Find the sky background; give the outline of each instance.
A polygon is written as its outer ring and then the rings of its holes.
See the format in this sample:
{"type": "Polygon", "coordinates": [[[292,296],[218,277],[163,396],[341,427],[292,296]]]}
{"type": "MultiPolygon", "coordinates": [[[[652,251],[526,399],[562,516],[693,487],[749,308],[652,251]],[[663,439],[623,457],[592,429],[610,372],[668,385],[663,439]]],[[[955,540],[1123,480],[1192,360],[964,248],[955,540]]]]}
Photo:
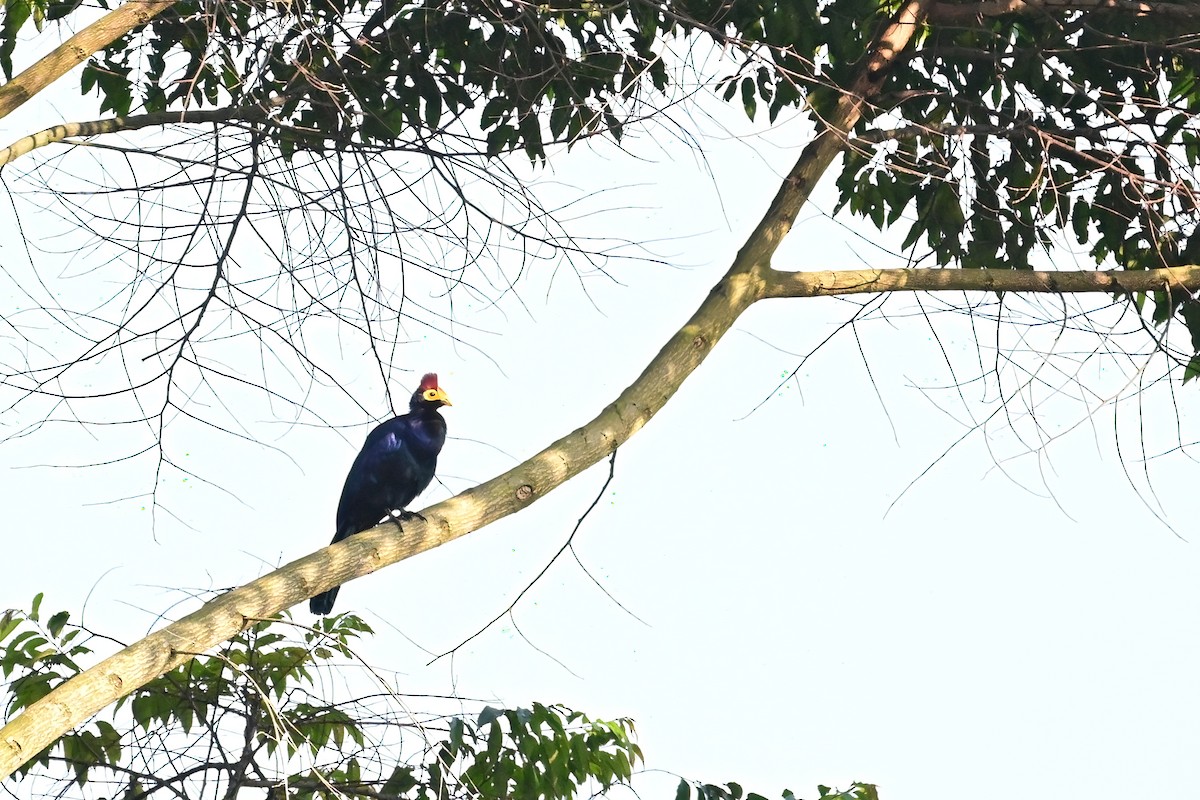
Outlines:
{"type": "MultiPolygon", "coordinates": [[[[515,609],[521,635],[505,619],[446,659],[426,665],[503,610],[560,546],[603,485],[608,465],[599,464],[519,515],[344,587],[337,608],[361,613],[379,633],[360,649],[369,663],[395,670],[405,691],[440,691],[507,705],[560,702],[595,716],[632,716],[650,769],[775,795],[786,787],[807,798],[822,784],[877,783],[886,800],[1084,796],[1101,799],[1183,792],[1200,783],[1196,552],[1192,528],[1195,462],[1177,446],[1194,440],[1195,388],[1156,382],[1162,363],[1149,367],[1143,401],[1100,402],[1133,393],[1140,376],[1119,351],[1140,343],[1061,325],[1063,301],[1006,299],[1007,309],[1039,324],[995,332],[996,298],[973,297],[975,318],[948,310],[963,297],[895,296],[875,315],[802,360],[868,299],[779,300],[752,307],[656,418],[618,452],[615,477],[574,540],[583,563],[637,620],[604,595],[569,559],[556,564],[515,609]],[[997,411],[997,381],[980,379],[981,365],[998,368],[1006,392],[1029,380],[1008,408],[966,438],[969,427],[997,411]]],[[[519,288],[522,303],[459,305],[460,321],[487,329],[464,346],[413,329],[393,391],[407,397],[423,371],[437,371],[455,406],[444,411],[451,433],[435,484],[415,505],[421,508],[505,470],[589,419],[631,382],[720,277],[808,138],[803,123],[751,126],[737,107],[708,102],[684,122],[700,133],[703,157],[660,130],[614,145],[583,146],[538,175],[545,198],[585,197],[570,231],[643,243],[652,260],[613,262],[610,277],[531,268],[519,288]]],[[[153,481],[147,462],[68,470],[119,450],[122,436],[56,425],[0,447],[6,525],[0,607],[26,607],[36,591],[94,629],[128,641],[196,607],[188,593],[236,586],[328,543],[340,485],[368,426],[342,431],[277,422],[260,399],[236,396],[238,415],[276,449],[258,448],[182,425],[172,441],[188,467],[239,498],[170,473],[161,489],[163,501],[195,530],[160,517],[153,530],[143,501],[110,502],[144,491],[153,481]]],[[[904,266],[895,241],[851,220],[831,220],[831,179],[824,182],[773,262],[781,270],[904,266]]],[[[55,109],[27,110],[0,123],[1,143],[79,113],[74,76],[54,89],[55,109]]],[[[29,259],[10,218],[0,241],[0,260],[13,281],[28,280],[29,259]]],[[[639,778],[643,798],[671,797],[677,778],[655,771],[639,778]]],[[[61,275],[81,257],[32,252],[45,276],[61,275]]],[[[39,414],[35,404],[0,415],[3,436],[39,414]]],[[[25,209],[25,234],[56,229],[25,209]]],[[[87,293],[99,275],[76,277],[62,291],[87,293]]],[[[1053,254],[1059,268],[1087,268],[1066,250],[1053,254]]],[[[358,396],[377,415],[387,411],[382,396],[358,396]]],[[[1111,310],[1096,320],[1132,329],[1111,310]]],[[[1066,299],[1068,310],[1106,303],[1066,299]]],[[[10,283],[0,300],[24,302],[10,283]]]]}

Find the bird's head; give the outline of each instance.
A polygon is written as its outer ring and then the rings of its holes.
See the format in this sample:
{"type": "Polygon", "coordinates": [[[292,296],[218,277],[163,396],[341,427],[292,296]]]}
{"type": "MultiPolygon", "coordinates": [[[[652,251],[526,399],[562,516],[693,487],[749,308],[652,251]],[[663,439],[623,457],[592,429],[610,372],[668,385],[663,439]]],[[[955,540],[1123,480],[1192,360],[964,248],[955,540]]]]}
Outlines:
{"type": "Polygon", "coordinates": [[[429,373],[424,375],[418,388],[413,396],[411,404],[413,408],[424,407],[436,408],[445,405],[450,406],[452,404],[448,396],[438,385],[437,374],[429,373]]]}

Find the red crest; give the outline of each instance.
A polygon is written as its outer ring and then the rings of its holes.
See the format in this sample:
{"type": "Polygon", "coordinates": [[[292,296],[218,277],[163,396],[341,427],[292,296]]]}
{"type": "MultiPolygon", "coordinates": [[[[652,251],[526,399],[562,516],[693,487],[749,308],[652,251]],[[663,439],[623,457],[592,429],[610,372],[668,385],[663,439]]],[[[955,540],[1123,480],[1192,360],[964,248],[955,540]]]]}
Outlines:
{"type": "Polygon", "coordinates": [[[423,392],[432,389],[439,389],[437,375],[434,373],[429,373],[424,375],[420,383],[418,391],[423,392]]]}

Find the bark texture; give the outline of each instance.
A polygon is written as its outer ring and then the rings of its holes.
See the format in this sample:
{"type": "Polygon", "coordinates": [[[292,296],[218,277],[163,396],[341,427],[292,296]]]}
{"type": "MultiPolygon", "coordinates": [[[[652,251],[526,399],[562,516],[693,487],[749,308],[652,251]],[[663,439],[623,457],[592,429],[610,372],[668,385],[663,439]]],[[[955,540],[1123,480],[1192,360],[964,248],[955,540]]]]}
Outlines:
{"type": "Polygon", "coordinates": [[[53,51],[0,87],[0,118],[4,117],[98,51],[125,34],[148,21],[172,5],[175,0],[126,0],[128,1],[71,37],[53,51]]]}

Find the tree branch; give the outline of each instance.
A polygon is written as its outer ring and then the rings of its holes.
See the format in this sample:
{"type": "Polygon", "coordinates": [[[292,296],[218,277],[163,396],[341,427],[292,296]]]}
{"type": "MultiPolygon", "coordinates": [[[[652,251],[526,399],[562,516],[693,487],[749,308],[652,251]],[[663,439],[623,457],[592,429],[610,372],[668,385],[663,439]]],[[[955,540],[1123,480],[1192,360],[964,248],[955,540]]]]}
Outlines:
{"type": "Polygon", "coordinates": [[[911,0],[882,29],[866,56],[855,83],[841,98],[817,138],[805,148],[762,219],[750,235],[732,265],[689,320],[667,342],[635,382],[594,419],[508,472],[420,512],[428,522],[410,522],[399,537],[391,525],[380,526],[322,549],[224,595],[74,677],[31,706],[0,731],[0,780],[4,779],[66,731],[143,684],[245,629],[255,619],[267,618],[318,593],[460,537],[525,508],[567,480],[606,457],[636,433],[662,408],[745,310],[768,294],[769,261],[818,179],[839,152],[870,97],[876,94],[884,73],[917,30],[931,0],[911,0]]]}
{"type": "MultiPolygon", "coordinates": [[[[1200,266],[1117,272],[1042,272],[1007,270],[927,270],[921,269],[788,272],[771,269],[770,260],[814,187],[838,153],[892,64],[922,23],[933,0],[911,0],[882,28],[856,77],[787,175],[763,218],[749,236],[731,266],[689,320],[666,343],[633,384],[589,422],[505,474],[422,511],[427,522],[409,521],[401,537],[391,525],[379,526],[318,551],[220,597],[64,683],[0,730],[0,780],[4,780],[63,733],[148,681],[233,636],[258,619],[268,618],[322,591],[453,540],[522,509],[612,453],[644,426],[670,399],[745,310],[761,299],[895,291],[1135,292],[1174,287],[1200,291],[1200,266]]],[[[165,0],[127,3],[0,89],[0,117],[99,48],[171,5],[165,0]]],[[[1088,10],[1122,6],[1122,1],[1013,0],[939,9],[1009,9],[1054,8],[1088,10]]],[[[51,140],[57,128],[42,133],[51,140]]]]}
{"type": "Polygon", "coordinates": [[[766,264],[785,235],[789,232],[799,210],[807,200],[813,187],[845,145],[850,131],[859,120],[870,98],[876,96],[887,71],[897,60],[922,23],[932,0],[910,0],[878,35],[863,61],[855,81],[849,90],[843,93],[829,118],[821,121],[817,136],[806,146],[798,160],[783,182],[763,219],[752,233],[734,261],[730,274],[750,269],[755,264],[766,264]]]}
{"type": "Polygon", "coordinates": [[[7,147],[0,150],[0,166],[6,165],[35,149],[73,137],[83,137],[171,124],[221,123],[237,121],[260,121],[266,119],[271,108],[279,106],[286,102],[286,97],[279,96],[263,106],[247,106],[205,110],[169,111],[133,116],[120,116],[113,118],[60,124],[20,138],[7,147]]]}
{"type": "Polygon", "coordinates": [[[1000,269],[891,269],[790,272],[770,270],[764,275],[767,298],[788,298],[907,291],[1005,291],[1027,293],[1136,293],[1178,288],[1193,291],[1200,289],[1200,266],[1181,266],[1146,270],[1078,271],[1065,272],[1000,269]]]}
{"type": "Polygon", "coordinates": [[[51,52],[0,87],[0,118],[4,117],[96,52],[135,28],[145,23],[172,5],[175,0],[128,0],[119,7],[77,33],[51,52]]]}
{"type": "Polygon", "coordinates": [[[669,399],[745,309],[760,299],[894,291],[946,291],[1087,292],[1146,291],[1170,287],[1200,290],[1200,265],[1133,272],[1040,272],[1005,270],[931,270],[921,269],[785,272],[761,268],[724,276],[690,320],[672,338],[639,378],[595,418],[511,471],[420,512],[428,522],[409,521],[402,537],[387,523],[320,550],[218,598],[197,611],[125,649],[59,687],[0,730],[0,781],[63,733],[138,686],[236,634],[257,619],[267,618],[320,592],[463,536],[524,508],[609,454],[641,429],[669,399]]]}
{"type": "Polygon", "coordinates": [[[957,25],[976,23],[985,18],[1014,14],[1059,15],[1072,12],[1105,12],[1131,14],[1138,16],[1155,16],[1171,19],[1200,19],[1200,6],[1193,4],[1183,4],[1163,2],[1144,2],[1140,0],[981,0],[981,2],[964,4],[940,2],[933,5],[928,12],[931,23],[957,25]]]}

